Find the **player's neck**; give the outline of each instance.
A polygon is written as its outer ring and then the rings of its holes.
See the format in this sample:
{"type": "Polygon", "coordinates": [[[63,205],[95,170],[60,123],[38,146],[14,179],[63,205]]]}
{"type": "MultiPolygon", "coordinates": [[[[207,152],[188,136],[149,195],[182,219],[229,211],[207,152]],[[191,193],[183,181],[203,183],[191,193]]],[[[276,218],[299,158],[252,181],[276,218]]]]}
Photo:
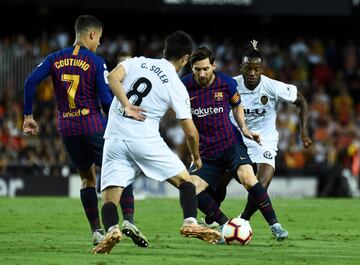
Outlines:
{"type": "Polygon", "coordinates": [[[246,88],[252,91],[253,89],[254,91],[259,84],[261,80],[260,78],[255,84],[250,84],[246,82],[244,82],[246,88]]]}
{"type": "Polygon", "coordinates": [[[180,61],[178,60],[174,61],[176,60],[169,60],[169,61],[175,68],[176,72],[179,72],[183,66],[182,65],[180,61]]]}
{"type": "Polygon", "coordinates": [[[86,45],[86,41],[84,41],[80,38],[76,38],[74,43],[73,46],[77,46],[76,45],[85,47],[85,48],[89,49],[87,43],[86,45]]]}

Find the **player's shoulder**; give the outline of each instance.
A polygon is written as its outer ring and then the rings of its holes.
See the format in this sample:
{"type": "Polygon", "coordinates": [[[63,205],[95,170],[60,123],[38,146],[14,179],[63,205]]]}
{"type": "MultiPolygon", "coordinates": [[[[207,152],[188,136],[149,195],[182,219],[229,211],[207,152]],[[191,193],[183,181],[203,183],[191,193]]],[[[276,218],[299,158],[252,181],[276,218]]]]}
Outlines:
{"type": "MultiPolygon", "coordinates": [[[[103,64],[105,61],[101,56],[82,46],[81,46],[79,50],[77,55],[74,55],[74,56],[86,58],[89,60],[91,60],[98,64],[103,64]]],[[[71,46],[63,49],[65,53],[69,54],[73,54],[75,46],[71,46]]]]}
{"type": "Polygon", "coordinates": [[[181,76],[181,81],[185,84],[189,83],[193,76],[192,73],[189,73],[187,74],[182,77],[181,76]]]}
{"type": "Polygon", "coordinates": [[[279,82],[280,82],[280,81],[269,77],[265,75],[261,75],[261,82],[265,83],[266,84],[275,84],[279,82]]]}
{"type": "Polygon", "coordinates": [[[52,52],[47,55],[47,58],[54,59],[59,57],[63,57],[65,53],[66,54],[69,54],[70,50],[70,47],[68,47],[55,51],[52,52]]]}
{"type": "Polygon", "coordinates": [[[234,76],[233,77],[234,80],[238,81],[239,80],[243,80],[243,76],[241,73],[240,75],[234,76]]]}
{"type": "Polygon", "coordinates": [[[227,82],[235,82],[235,79],[231,76],[223,72],[216,72],[217,79],[218,78],[219,78],[227,82]]]}
{"type": "Polygon", "coordinates": [[[264,75],[262,75],[261,78],[261,84],[263,88],[267,91],[271,92],[275,91],[280,88],[292,87],[294,85],[289,84],[279,80],[274,79],[264,75]]]}
{"type": "Polygon", "coordinates": [[[237,87],[237,83],[235,79],[231,76],[223,72],[217,72],[216,75],[217,80],[219,80],[221,84],[226,84],[227,87],[231,89],[236,89],[237,87]]]}
{"type": "Polygon", "coordinates": [[[135,56],[130,58],[129,58],[121,62],[121,64],[125,64],[143,68],[149,70],[155,70],[153,69],[157,67],[155,66],[161,66],[164,68],[167,66],[161,59],[145,57],[143,56],[135,56]]]}

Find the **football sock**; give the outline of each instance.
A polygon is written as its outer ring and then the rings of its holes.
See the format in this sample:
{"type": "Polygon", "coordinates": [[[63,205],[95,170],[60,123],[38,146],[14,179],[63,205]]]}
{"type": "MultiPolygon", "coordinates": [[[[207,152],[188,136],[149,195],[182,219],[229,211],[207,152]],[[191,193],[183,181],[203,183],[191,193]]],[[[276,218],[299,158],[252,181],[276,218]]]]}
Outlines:
{"type": "Polygon", "coordinates": [[[118,224],[119,220],[118,211],[117,212],[117,207],[114,203],[110,202],[106,202],[102,207],[101,212],[102,217],[102,221],[104,225],[106,232],[111,227],[118,224]]]}
{"type": "Polygon", "coordinates": [[[249,193],[247,198],[247,202],[244,210],[242,214],[241,213],[241,218],[245,219],[246,220],[250,220],[251,216],[258,210],[258,208],[254,199],[252,195],[249,193]]]}
{"type": "MultiPolygon", "coordinates": [[[[211,196],[219,207],[224,200],[226,196],[227,188],[226,190],[226,185],[220,185],[216,191],[213,190],[210,186],[206,188],[205,192],[211,196]]],[[[214,221],[213,217],[211,216],[206,215],[205,220],[206,223],[209,224],[213,223],[214,221]]]]}
{"type": "Polygon", "coordinates": [[[257,184],[256,184],[248,190],[249,194],[253,196],[254,200],[256,203],[258,208],[268,223],[270,225],[271,225],[277,222],[277,220],[276,215],[272,206],[272,204],[267,192],[263,186],[258,182],[257,184]]]}
{"type": "Polygon", "coordinates": [[[208,187],[207,188],[205,191],[207,193],[211,196],[218,206],[222,205],[221,204],[224,200],[225,199],[227,190],[226,191],[226,186],[219,186],[218,189],[217,188],[215,192],[212,188],[208,187]]]}
{"type": "Polygon", "coordinates": [[[206,218],[208,218],[208,222],[207,220],[206,223],[210,224],[214,221],[215,221],[220,225],[222,225],[228,221],[228,219],[225,215],[220,209],[216,202],[214,200],[209,194],[204,191],[202,191],[197,195],[198,203],[198,207],[205,215],[206,213],[206,218]]]}
{"type": "Polygon", "coordinates": [[[205,218],[206,225],[207,224],[212,224],[214,221],[213,217],[211,216],[206,215],[205,218]]]}
{"type": "MultiPolygon", "coordinates": [[[[215,197],[216,195],[216,193],[210,186],[206,188],[204,192],[205,192],[210,196],[216,201],[215,197]]],[[[210,224],[214,222],[214,218],[213,220],[212,216],[206,215],[205,218],[205,222],[208,224],[210,224]]],[[[216,202],[218,205],[218,206],[220,205],[216,202]]],[[[201,194],[200,192],[199,196],[201,194]]],[[[199,205],[198,207],[200,209],[199,205]]],[[[199,197],[198,200],[199,201],[199,197]]],[[[199,204],[199,202],[197,203],[199,204]]]]}
{"type": "Polygon", "coordinates": [[[87,187],[80,190],[80,196],[83,207],[89,223],[91,227],[92,231],[94,231],[101,228],[100,224],[98,206],[98,199],[95,187],[87,187]]]}
{"type": "Polygon", "coordinates": [[[123,219],[128,221],[133,224],[134,224],[134,200],[133,189],[132,185],[129,185],[123,190],[120,201],[120,204],[123,216],[123,219]]]}
{"type": "Polygon", "coordinates": [[[188,182],[183,182],[179,187],[180,203],[183,210],[183,218],[185,219],[191,217],[197,218],[197,201],[196,196],[195,187],[192,183],[188,182]]]}

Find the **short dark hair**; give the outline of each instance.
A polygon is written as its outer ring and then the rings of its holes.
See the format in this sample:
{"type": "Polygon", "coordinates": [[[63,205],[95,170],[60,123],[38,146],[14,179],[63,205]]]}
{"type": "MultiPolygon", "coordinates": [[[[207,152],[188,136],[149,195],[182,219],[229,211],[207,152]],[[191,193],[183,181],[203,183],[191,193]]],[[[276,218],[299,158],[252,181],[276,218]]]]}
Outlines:
{"type": "Polygon", "coordinates": [[[257,43],[259,43],[255,40],[251,40],[253,41],[249,41],[249,42],[243,49],[241,60],[242,62],[244,58],[244,57],[253,58],[261,58],[259,59],[263,60],[263,55],[259,48],[257,47],[257,43]]]}
{"type": "Polygon", "coordinates": [[[198,61],[205,60],[203,59],[209,58],[210,63],[213,64],[215,60],[215,56],[213,52],[209,49],[207,47],[203,46],[195,50],[191,55],[189,60],[191,65],[192,65],[198,61]]]}
{"type": "Polygon", "coordinates": [[[84,14],[86,15],[81,15],[76,19],[75,24],[75,32],[78,33],[86,31],[90,29],[90,28],[103,29],[104,25],[103,24],[100,20],[95,17],[91,15],[88,15],[84,14]]]}
{"type": "Polygon", "coordinates": [[[185,32],[181,30],[178,30],[173,32],[165,38],[164,45],[164,57],[169,60],[182,58],[184,55],[188,54],[190,55],[193,50],[194,46],[194,43],[190,35],[185,32]]]}

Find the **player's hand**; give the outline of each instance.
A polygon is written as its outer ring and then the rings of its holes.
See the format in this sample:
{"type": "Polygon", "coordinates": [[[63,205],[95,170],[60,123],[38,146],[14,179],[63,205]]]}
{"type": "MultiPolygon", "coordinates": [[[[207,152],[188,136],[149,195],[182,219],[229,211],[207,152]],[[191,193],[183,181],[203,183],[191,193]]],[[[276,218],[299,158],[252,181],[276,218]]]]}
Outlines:
{"type": "Polygon", "coordinates": [[[259,134],[255,132],[250,132],[250,134],[251,134],[253,138],[252,139],[260,145],[262,145],[261,141],[261,137],[260,134],[259,134]]]}
{"type": "Polygon", "coordinates": [[[259,134],[255,132],[250,131],[246,128],[244,128],[246,127],[242,128],[242,132],[244,136],[250,139],[255,141],[256,142],[260,145],[262,145],[261,143],[261,139],[260,134],[259,134]]]}
{"type": "Polygon", "coordinates": [[[302,135],[301,140],[303,144],[303,146],[306,150],[307,149],[311,147],[313,143],[311,139],[309,139],[311,138],[307,136],[303,136],[302,135]]]}
{"type": "Polygon", "coordinates": [[[130,104],[124,108],[124,110],[126,114],[126,116],[128,116],[138,121],[144,121],[146,119],[146,115],[144,114],[145,110],[144,110],[138,106],[131,104],[130,104]]]}
{"type": "Polygon", "coordinates": [[[193,172],[199,170],[202,166],[202,161],[200,157],[198,159],[194,159],[192,155],[192,161],[190,167],[195,166],[195,168],[191,171],[193,172]]]}
{"type": "Polygon", "coordinates": [[[34,136],[37,135],[38,131],[38,125],[36,121],[34,120],[32,115],[26,115],[24,118],[23,128],[23,132],[26,134],[34,136]]]}

